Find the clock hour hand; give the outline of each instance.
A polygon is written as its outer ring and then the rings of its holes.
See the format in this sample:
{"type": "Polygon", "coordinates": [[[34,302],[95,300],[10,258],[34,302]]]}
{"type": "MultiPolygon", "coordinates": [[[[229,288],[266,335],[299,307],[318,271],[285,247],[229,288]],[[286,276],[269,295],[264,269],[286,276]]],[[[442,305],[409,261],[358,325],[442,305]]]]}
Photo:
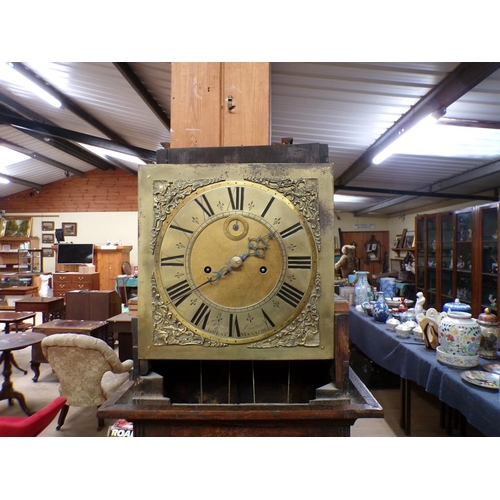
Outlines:
{"type": "Polygon", "coordinates": [[[254,256],[258,257],[265,258],[266,251],[269,246],[269,242],[274,238],[276,231],[263,236],[259,236],[255,238],[249,238],[248,243],[248,252],[240,256],[243,261],[250,256],[254,256]]]}

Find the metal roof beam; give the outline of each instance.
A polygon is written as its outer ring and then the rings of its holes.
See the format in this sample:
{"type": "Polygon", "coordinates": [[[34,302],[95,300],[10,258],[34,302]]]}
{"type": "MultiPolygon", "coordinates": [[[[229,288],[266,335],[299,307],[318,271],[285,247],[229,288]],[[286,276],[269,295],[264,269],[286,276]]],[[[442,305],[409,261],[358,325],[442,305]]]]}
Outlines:
{"type": "Polygon", "coordinates": [[[2,173],[0,173],[0,178],[6,179],[12,183],[22,185],[33,188],[34,189],[38,191],[40,191],[43,187],[42,185],[35,183],[22,179],[15,177],[10,176],[2,173]]]}
{"type": "Polygon", "coordinates": [[[132,69],[128,63],[122,62],[114,62],[113,64],[134,90],[143,100],[153,113],[168,130],[170,130],[170,118],[162,109],[132,69]]]}
{"type": "Polygon", "coordinates": [[[40,154],[27,149],[22,146],[0,138],[0,143],[11,149],[31,157],[31,158],[53,166],[66,172],[71,173],[77,176],[82,177],[84,176],[84,173],[74,168],[52,159],[44,156],[40,154]]]}
{"type": "MultiPolygon", "coordinates": [[[[443,197],[461,199],[473,199],[491,201],[498,201],[498,196],[488,197],[481,196],[475,199],[473,195],[454,194],[441,192],[470,182],[483,177],[500,173],[500,161],[494,161],[477,168],[449,178],[445,180],[427,186],[421,190],[412,192],[408,191],[392,190],[382,190],[396,194],[404,194],[405,196],[395,198],[386,201],[358,211],[354,214],[358,216],[403,203],[412,199],[417,196],[436,197],[443,197]]],[[[367,190],[364,192],[383,192],[370,188],[359,188],[344,186],[342,190],[367,190]]],[[[491,189],[495,189],[499,186],[492,186],[491,189]]]]}
{"type": "Polygon", "coordinates": [[[65,108],[100,131],[111,139],[122,144],[126,144],[125,140],[76,104],[64,94],[57,89],[21,62],[12,62],[14,69],[28,79],[37,85],[42,87],[45,91],[60,101],[65,108]]]}
{"type": "Polygon", "coordinates": [[[349,167],[339,177],[335,182],[335,192],[341,189],[372,165],[372,159],[399,136],[403,130],[409,129],[416,123],[433,112],[446,108],[500,68],[500,63],[477,62],[479,63],[462,63],[441,82],[431,90],[378,139],[349,167]]]}

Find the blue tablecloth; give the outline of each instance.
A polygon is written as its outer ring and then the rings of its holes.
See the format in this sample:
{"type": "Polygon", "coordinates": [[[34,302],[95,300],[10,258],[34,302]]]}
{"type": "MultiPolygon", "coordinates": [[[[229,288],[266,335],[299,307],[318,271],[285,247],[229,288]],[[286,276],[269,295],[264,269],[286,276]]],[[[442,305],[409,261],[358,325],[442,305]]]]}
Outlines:
{"type": "MultiPolygon", "coordinates": [[[[500,436],[500,397],[499,392],[470,385],[462,380],[460,376],[463,370],[444,365],[437,361],[435,352],[426,348],[424,344],[414,340],[412,335],[409,339],[400,339],[382,323],[378,323],[374,319],[358,311],[352,305],[349,316],[349,329],[351,341],[367,356],[380,366],[404,378],[415,382],[426,389],[426,391],[435,395],[443,402],[461,412],[471,425],[475,427],[487,436],[500,436]]],[[[481,365],[489,361],[480,359],[481,365]]]]}

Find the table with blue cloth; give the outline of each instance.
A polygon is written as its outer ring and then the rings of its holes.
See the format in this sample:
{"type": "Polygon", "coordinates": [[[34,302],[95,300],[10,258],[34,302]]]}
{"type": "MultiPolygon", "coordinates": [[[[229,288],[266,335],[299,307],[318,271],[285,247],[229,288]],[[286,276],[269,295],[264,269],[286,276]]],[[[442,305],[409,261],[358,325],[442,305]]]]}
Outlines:
{"type": "MultiPolygon", "coordinates": [[[[401,376],[402,402],[401,424],[406,433],[410,435],[411,423],[411,382],[416,383],[430,393],[435,395],[446,405],[456,410],[473,426],[486,436],[500,436],[500,400],[499,391],[479,387],[468,384],[461,379],[461,373],[465,370],[444,365],[436,360],[436,352],[426,348],[424,343],[414,339],[412,334],[408,339],[397,338],[394,331],[390,331],[385,324],[377,322],[371,317],[351,306],[349,314],[349,325],[350,341],[374,362],[389,371],[401,376]]],[[[480,364],[473,370],[478,370],[490,360],[480,359],[480,364]]]]}

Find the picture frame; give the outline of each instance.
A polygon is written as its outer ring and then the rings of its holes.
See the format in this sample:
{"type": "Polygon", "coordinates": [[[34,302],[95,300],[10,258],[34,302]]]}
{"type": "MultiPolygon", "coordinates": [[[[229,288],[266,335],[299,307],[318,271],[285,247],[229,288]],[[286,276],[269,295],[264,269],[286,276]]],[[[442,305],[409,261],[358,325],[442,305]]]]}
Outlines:
{"type": "Polygon", "coordinates": [[[0,237],[3,237],[5,232],[6,226],[6,219],[2,218],[0,218],[0,237]]]}
{"type": "Polygon", "coordinates": [[[43,233],[42,236],[42,244],[54,244],[54,234],[50,233],[43,233]]]}
{"type": "Polygon", "coordinates": [[[404,247],[405,248],[412,248],[414,245],[415,241],[415,235],[414,231],[407,231],[405,236],[404,247]]]}
{"type": "Polygon", "coordinates": [[[55,227],[55,225],[54,221],[42,221],[42,232],[50,231],[54,231],[55,227]]]}
{"type": "Polygon", "coordinates": [[[407,229],[403,229],[400,240],[399,241],[397,248],[404,248],[404,245],[406,238],[407,229]]]}
{"type": "Polygon", "coordinates": [[[42,257],[45,258],[49,258],[54,257],[54,250],[51,248],[44,247],[43,249],[42,247],[42,257]]]}
{"type": "Polygon", "coordinates": [[[71,222],[65,222],[67,223],[62,223],[62,228],[64,237],[65,236],[77,236],[77,223],[71,222]]]}
{"type": "Polygon", "coordinates": [[[32,217],[14,217],[10,218],[5,218],[6,224],[3,236],[8,237],[28,237],[31,235],[32,217]]]}
{"type": "Polygon", "coordinates": [[[397,234],[393,243],[393,248],[398,248],[400,245],[402,235],[400,233],[398,236],[397,234]]]}

